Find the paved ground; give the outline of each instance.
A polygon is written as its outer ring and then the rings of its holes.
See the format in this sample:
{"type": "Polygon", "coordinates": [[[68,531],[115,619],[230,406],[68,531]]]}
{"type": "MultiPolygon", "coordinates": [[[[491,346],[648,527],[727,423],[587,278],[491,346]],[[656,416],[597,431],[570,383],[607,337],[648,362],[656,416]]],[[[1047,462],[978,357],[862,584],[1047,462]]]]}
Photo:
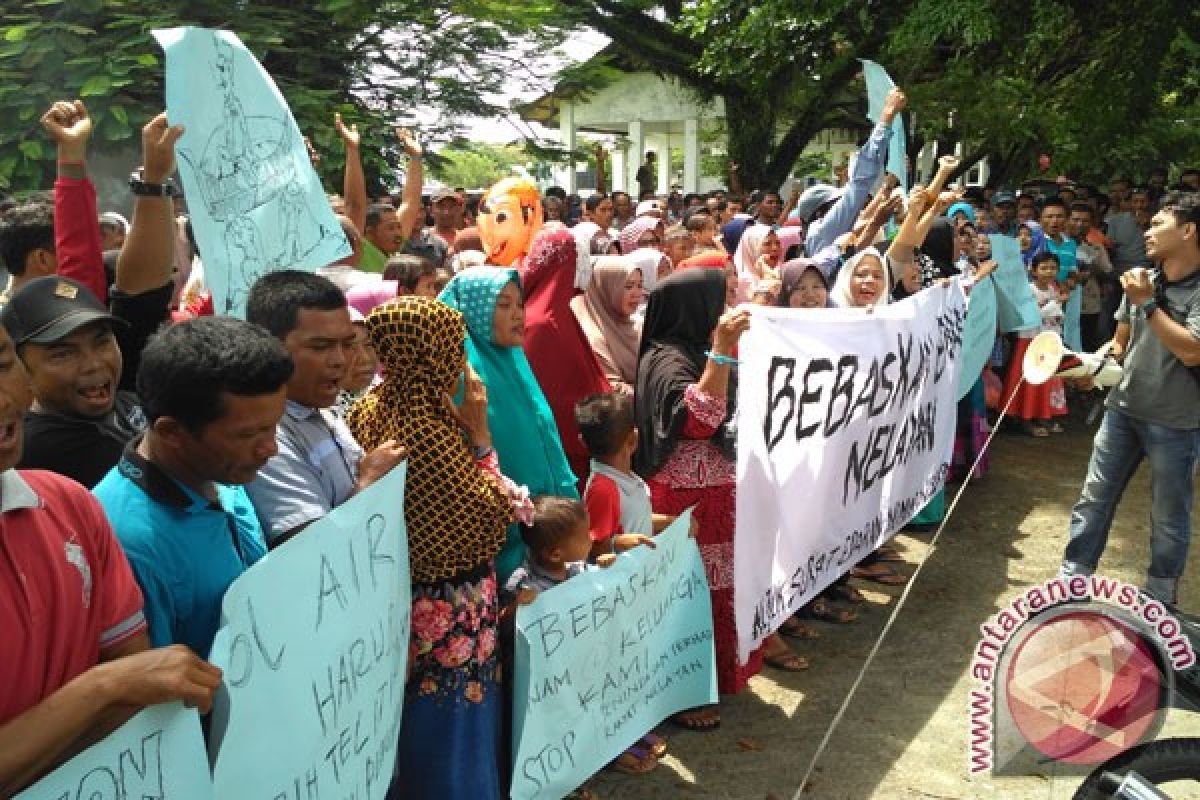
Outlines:
{"type": "MultiPolygon", "coordinates": [[[[865,798],[1003,798],[1053,800],[1070,798],[1082,778],[1046,774],[1038,777],[969,779],[967,773],[967,698],[973,684],[966,672],[984,620],[1024,588],[1053,576],[1065,542],[1068,516],[1086,467],[1092,433],[1076,422],[1065,435],[1041,441],[1001,434],[994,441],[991,474],[968,490],[821,761],[806,798],[859,800],[865,798]]],[[[717,733],[704,735],[663,728],[673,752],[653,774],[636,778],[605,773],[587,784],[603,799],[728,798],[739,800],[792,799],[807,765],[901,591],[859,583],[870,599],[858,621],[849,625],[821,625],[821,641],[801,643],[814,666],[802,675],[768,670],[752,681],[751,690],[723,702],[723,725],[717,733]]],[[[1127,491],[1101,569],[1104,574],[1132,582],[1140,581],[1148,558],[1148,478],[1144,468],[1127,491]]],[[[1200,716],[1171,713],[1164,734],[1200,735],[1200,716]]],[[[896,541],[914,565],[929,550],[928,537],[901,535],[896,541]]],[[[1181,607],[1200,612],[1200,577],[1184,587],[1181,607]]],[[[1188,575],[1196,576],[1200,548],[1194,548],[1188,575]]]]}

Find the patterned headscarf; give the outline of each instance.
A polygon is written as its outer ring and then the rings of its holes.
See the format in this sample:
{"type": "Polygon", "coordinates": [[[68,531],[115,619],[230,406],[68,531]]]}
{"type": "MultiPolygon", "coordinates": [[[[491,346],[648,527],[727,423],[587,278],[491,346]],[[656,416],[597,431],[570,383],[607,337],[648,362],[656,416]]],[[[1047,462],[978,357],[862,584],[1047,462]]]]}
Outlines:
{"type": "Polygon", "coordinates": [[[353,406],[346,420],[357,441],[368,451],[392,438],[408,449],[408,468],[404,501],[412,578],[425,583],[446,579],[490,560],[500,550],[513,517],[512,506],[503,488],[476,466],[457,424],[444,406],[443,396],[452,391],[463,368],[465,324],[461,313],[429,298],[405,296],[375,308],[365,321],[370,338],[386,370],[386,378],[353,406]]]}
{"type": "Polygon", "coordinates": [[[639,247],[638,241],[646,232],[655,230],[664,225],[663,219],[656,217],[645,216],[636,218],[620,231],[619,238],[620,249],[622,254],[630,254],[639,247]]]}

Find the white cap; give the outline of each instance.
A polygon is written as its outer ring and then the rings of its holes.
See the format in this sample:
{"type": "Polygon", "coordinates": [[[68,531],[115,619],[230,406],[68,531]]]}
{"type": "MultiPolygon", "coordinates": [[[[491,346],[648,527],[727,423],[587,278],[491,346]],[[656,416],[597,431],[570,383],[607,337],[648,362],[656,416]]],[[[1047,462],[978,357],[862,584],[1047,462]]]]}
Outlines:
{"type": "Polygon", "coordinates": [[[640,202],[636,207],[635,216],[653,216],[663,218],[663,210],[662,203],[657,199],[649,199],[640,202]]]}

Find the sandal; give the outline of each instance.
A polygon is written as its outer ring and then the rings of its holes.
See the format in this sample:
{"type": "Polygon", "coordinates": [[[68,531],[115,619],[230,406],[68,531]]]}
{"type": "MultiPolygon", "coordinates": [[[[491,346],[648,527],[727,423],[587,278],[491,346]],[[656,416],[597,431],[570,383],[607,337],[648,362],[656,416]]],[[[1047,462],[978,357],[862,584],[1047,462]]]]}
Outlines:
{"type": "Polygon", "coordinates": [[[780,627],[777,632],[781,635],[790,638],[802,640],[814,640],[820,638],[820,632],[804,624],[801,620],[796,618],[796,616],[791,616],[780,627]]]}
{"type": "Polygon", "coordinates": [[[874,552],[875,557],[874,562],[904,562],[905,560],[898,550],[894,546],[885,544],[877,548],[874,552]]]}
{"type": "Polygon", "coordinates": [[[899,574],[882,564],[876,564],[868,566],[860,566],[852,568],[851,573],[852,577],[891,586],[900,586],[905,584],[908,580],[906,576],[899,574]]]}
{"type": "Polygon", "coordinates": [[[763,660],[764,664],[773,668],[788,672],[801,672],[807,670],[810,665],[807,659],[789,650],[786,652],[780,652],[769,655],[764,655],[763,660]]]}
{"type": "Polygon", "coordinates": [[[658,759],[647,750],[639,746],[634,745],[623,752],[619,757],[608,764],[606,769],[623,774],[636,775],[648,773],[658,766],[658,759]]]}
{"type": "Polygon", "coordinates": [[[668,750],[668,744],[666,739],[651,732],[643,736],[639,741],[639,745],[646,748],[656,758],[660,759],[665,756],[668,750]]]}
{"type": "Polygon", "coordinates": [[[826,622],[838,624],[845,624],[855,621],[859,615],[855,611],[836,607],[823,598],[818,597],[809,604],[801,609],[799,613],[807,618],[817,619],[826,622]]]}
{"type": "Polygon", "coordinates": [[[720,714],[716,706],[706,706],[682,711],[670,717],[671,722],[679,727],[689,731],[705,733],[717,730],[721,724],[720,714]]]}
{"type": "Polygon", "coordinates": [[[858,605],[865,603],[866,599],[858,589],[848,583],[838,582],[829,586],[826,591],[836,599],[853,604],[858,605]]]}

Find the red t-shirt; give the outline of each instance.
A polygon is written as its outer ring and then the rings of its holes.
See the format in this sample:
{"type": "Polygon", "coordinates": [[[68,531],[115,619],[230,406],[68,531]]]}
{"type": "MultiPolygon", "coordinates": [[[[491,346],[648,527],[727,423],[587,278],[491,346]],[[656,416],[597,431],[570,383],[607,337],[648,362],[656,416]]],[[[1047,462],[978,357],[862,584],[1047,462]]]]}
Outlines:
{"type": "Polygon", "coordinates": [[[592,473],[584,498],[589,517],[589,533],[593,542],[605,541],[615,535],[624,533],[621,523],[621,497],[618,488],[612,479],[602,474],[592,473]]]}
{"type": "Polygon", "coordinates": [[[128,563],[97,500],[79,484],[51,472],[9,470],[0,474],[0,632],[0,724],[10,721],[98,663],[102,649],[114,646],[145,630],[142,596],[128,563]]]}

